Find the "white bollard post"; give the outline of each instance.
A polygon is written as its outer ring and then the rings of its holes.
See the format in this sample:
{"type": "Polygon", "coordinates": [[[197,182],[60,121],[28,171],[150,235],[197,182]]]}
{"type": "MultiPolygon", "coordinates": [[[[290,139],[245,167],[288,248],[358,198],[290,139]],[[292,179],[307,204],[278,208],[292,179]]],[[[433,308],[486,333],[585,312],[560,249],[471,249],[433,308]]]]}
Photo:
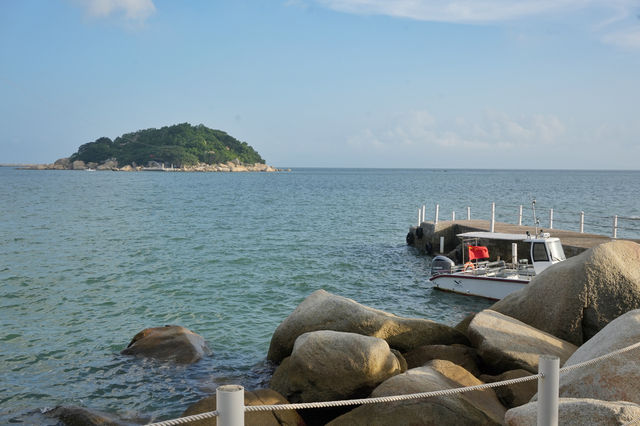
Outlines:
{"type": "Polygon", "coordinates": [[[217,422],[218,426],[244,426],[244,387],[237,385],[224,385],[218,387],[216,390],[216,398],[217,410],[219,414],[217,418],[217,422]]]}
{"type": "Polygon", "coordinates": [[[491,205],[491,217],[490,228],[490,232],[495,232],[495,203],[494,201],[491,205]]]}
{"type": "Polygon", "coordinates": [[[517,265],[518,261],[518,256],[517,243],[512,243],[512,263],[515,265],[517,265]]]}
{"type": "Polygon", "coordinates": [[[537,422],[537,426],[558,426],[558,420],[559,381],[559,360],[558,356],[542,355],[539,358],[539,371],[543,376],[538,379],[538,399],[537,422]]]}
{"type": "Polygon", "coordinates": [[[455,222],[456,218],[456,216],[455,211],[452,211],[452,221],[455,222]]]}
{"type": "Polygon", "coordinates": [[[423,205],[422,208],[422,219],[421,223],[425,221],[425,220],[426,214],[425,216],[426,209],[426,205],[423,205]]]}
{"type": "Polygon", "coordinates": [[[469,205],[467,208],[467,220],[469,220],[470,222],[471,218],[470,207],[469,205]]]}
{"type": "Polygon", "coordinates": [[[522,226],[523,208],[523,207],[521,204],[519,207],[519,216],[518,225],[521,226],[522,226]]]}
{"type": "Polygon", "coordinates": [[[553,229],[553,208],[550,209],[549,225],[549,229],[553,229]]]}
{"type": "Polygon", "coordinates": [[[584,233],[584,211],[581,211],[580,214],[580,233],[584,233]]]}
{"type": "Polygon", "coordinates": [[[615,215],[613,221],[613,238],[616,239],[617,239],[618,218],[618,217],[619,216],[615,215]]]}
{"type": "Polygon", "coordinates": [[[421,224],[421,210],[419,207],[418,212],[418,228],[421,224]]]}
{"type": "Polygon", "coordinates": [[[436,204],[435,216],[434,223],[436,225],[438,224],[439,216],[439,204],[436,204]]]}
{"type": "Polygon", "coordinates": [[[441,236],[440,239],[440,253],[444,253],[444,240],[445,240],[444,236],[441,236]]]}

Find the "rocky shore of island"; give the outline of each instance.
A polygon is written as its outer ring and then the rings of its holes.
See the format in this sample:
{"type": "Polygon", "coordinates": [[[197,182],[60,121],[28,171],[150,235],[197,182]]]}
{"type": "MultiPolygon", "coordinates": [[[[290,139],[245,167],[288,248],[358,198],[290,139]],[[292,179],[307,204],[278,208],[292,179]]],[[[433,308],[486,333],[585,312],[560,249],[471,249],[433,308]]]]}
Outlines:
{"type": "Polygon", "coordinates": [[[92,162],[86,162],[79,160],[71,161],[71,158],[61,158],[50,164],[12,165],[25,170],[77,170],[120,171],[130,172],[139,171],[155,171],[178,172],[276,172],[291,171],[291,169],[284,169],[278,168],[261,163],[247,164],[242,163],[238,160],[212,164],[203,163],[199,163],[177,167],[163,163],[151,161],[144,166],[133,164],[119,165],[117,159],[109,159],[100,163],[92,162]]]}
{"type": "MultiPolygon", "coordinates": [[[[640,245],[629,241],[612,241],[595,247],[549,268],[535,277],[526,288],[465,319],[455,326],[449,326],[425,319],[403,317],[362,305],[353,300],[321,290],[314,291],[275,329],[266,358],[276,366],[267,389],[245,390],[245,405],[285,404],[400,395],[451,389],[531,376],[537,373],[540,355],[559,356],[561,367],[575,365],[629,346],[640,341],[640,245]]],[[[536,425],[537,379],[526,382],[450,395],[334,409],[292,410],[249,413],[244,417],[246,425],[427,425],[440,424],[491,425],[536,425]]],[[[624,424],[640,418],[640,348],[560,374],[559,423],[565,425],[603,424],[624,424]]],[[[202,336],[178,326],[166,326],[141,331],[121,353],[128,355],[156,358],[177,363],[192,363],[211,354],[202,336]]],[[[58,407],[49,414],[68,424],[81,420],[85,424],[126,424],[123,420],[78,407],[58,407]]],[[[214,395],[186,408],[184,416],[216,410],[214,395]]],[[[189,423],[196,425],[214,425],[217,421],[213,418],[189,423]]]]}

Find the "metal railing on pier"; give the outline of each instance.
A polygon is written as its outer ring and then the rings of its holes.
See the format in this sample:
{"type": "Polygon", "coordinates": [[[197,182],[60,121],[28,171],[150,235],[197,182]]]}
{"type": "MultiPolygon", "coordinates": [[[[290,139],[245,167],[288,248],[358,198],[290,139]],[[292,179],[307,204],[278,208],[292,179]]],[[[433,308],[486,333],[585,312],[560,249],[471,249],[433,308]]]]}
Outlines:
{"type": "MultiPolygon", "coordinates": [[[[640,238],[640,216],[604,215],[582,211],[557,210],[551,207],[536,206],[538,214],[532,215],[524,214],[524,205],[516,205],[491,203],[486,209],[482,209],[479,215],[475,210],[472,218],[472,207],[443,209],[439,204],[435,204],[435,211],[433,215],[433,222],[437,223],[442,220],[469,220],[476,219],[489,220],[492,232],[496,220],[519,225],[541,226],[547,229],[556,229],[559,224],[563,229],[583,233],[587,232],[600,235],[609,235],[613,238],[640,238]]],[[[418,209],[418,225],[425,221],[427,217],[426,203],[418,209]]]]}

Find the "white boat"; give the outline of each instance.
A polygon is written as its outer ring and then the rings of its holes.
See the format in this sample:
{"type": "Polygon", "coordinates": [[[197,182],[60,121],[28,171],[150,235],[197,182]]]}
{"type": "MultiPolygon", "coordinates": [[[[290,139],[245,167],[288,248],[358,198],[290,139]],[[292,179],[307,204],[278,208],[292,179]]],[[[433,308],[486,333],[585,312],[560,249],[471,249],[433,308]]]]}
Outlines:
{"type": "Polygon", "coordinates": [[[430,280],[436,289],[468,295],[478,296],[496,300],[500,300],[509,294],[525,287],[535,275],[552,265],[566,259],[560,240],[544,232],[534,236],[529,235],[483,232],[471,232],[457,235],[463,240],[463,264],[456,265],[452,260],[445,256],[436,256],[433,260],[430,280]],[[500,240],[504,243],[510,241],[515,244],[527,244],[531,247],[527,250],[530,258],[517,261],[517,246],[512,247],[513,262],[507,263],[503,260],[493,261],[480,261],[478,257],[489,258],[487,247],[468,244],[472,240],[476,241],[483,240],[500,240]],[[466,263],[464,256],[465,248],[469,249],[466,263]]]}

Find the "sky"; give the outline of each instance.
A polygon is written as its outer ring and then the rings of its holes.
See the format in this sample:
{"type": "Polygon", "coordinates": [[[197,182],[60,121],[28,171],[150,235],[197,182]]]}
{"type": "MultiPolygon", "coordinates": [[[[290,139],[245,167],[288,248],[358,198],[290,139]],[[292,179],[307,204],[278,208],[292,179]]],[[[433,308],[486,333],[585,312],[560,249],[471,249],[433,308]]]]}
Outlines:
{"type": "Polygon", "coordinates": [[[574,169],[640,169],[640,0],[219,0],[213,1],[125,0],[0,0],[0,163],[50,163],[75,152],[80,145],[104,136],[114,139],[126,132],[187,122],[222,130],[254,147],[269,164],[279,167],[481,168],[574,169]]]}

